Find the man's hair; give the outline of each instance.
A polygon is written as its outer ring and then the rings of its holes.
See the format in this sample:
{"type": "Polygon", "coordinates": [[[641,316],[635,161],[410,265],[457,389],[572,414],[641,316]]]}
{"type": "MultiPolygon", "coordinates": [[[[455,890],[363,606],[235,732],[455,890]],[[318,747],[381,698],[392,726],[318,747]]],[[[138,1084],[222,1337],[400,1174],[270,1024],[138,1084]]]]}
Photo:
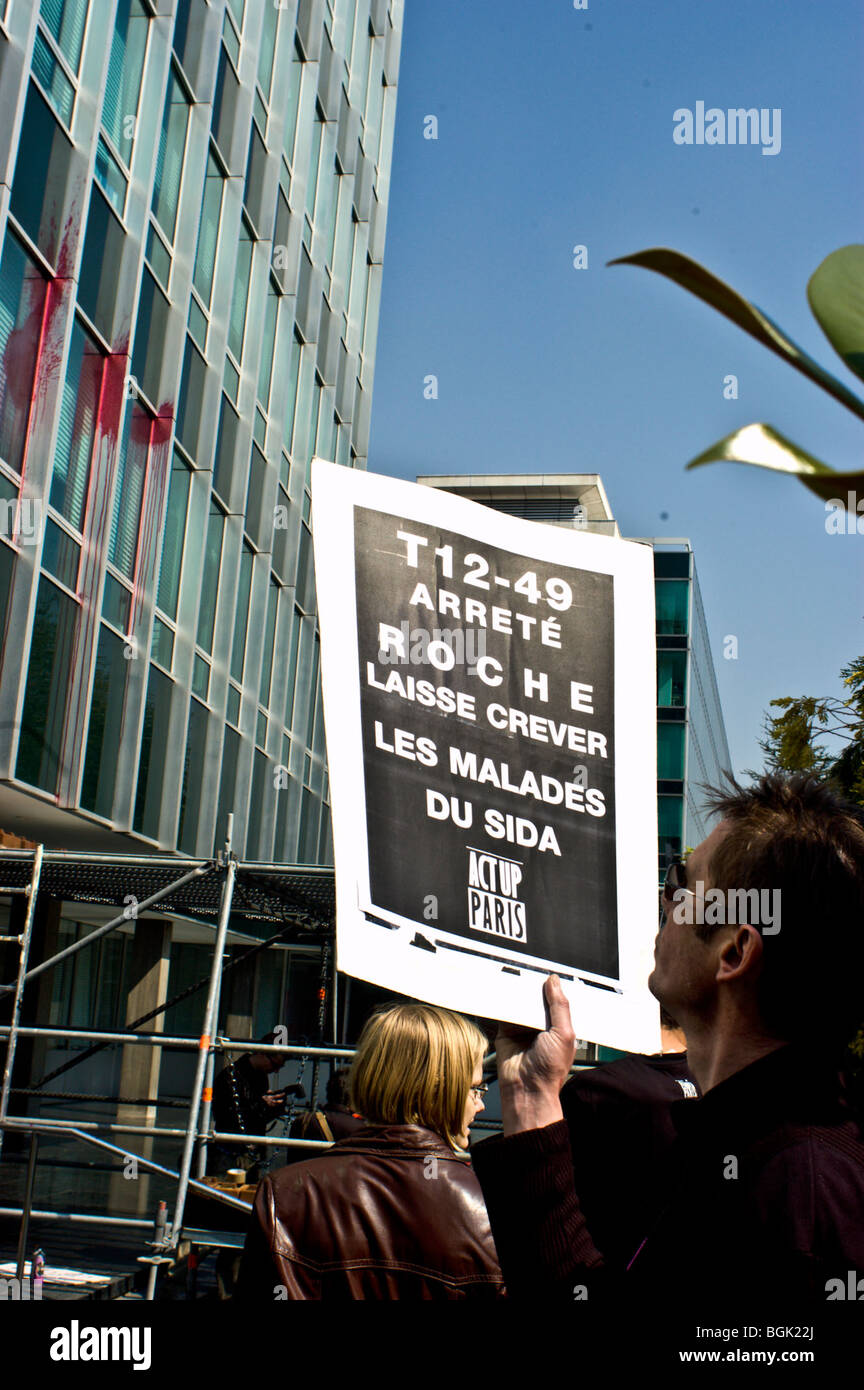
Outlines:
{"type": "MultiPolygon", "coordinates": [[[[780,890],[780,930],[763,935],[763,968],[757,992],[762,1021],[774,1036],[790,1040],[812,1039],[813,1044],[848,1041],[864,1018],[864,811],[839,797],[831,788],[810,775],[771,772],[744,788],[729,775],[727,788],[707,789],[710,809],[728,824],[728,832],[713,851],[709,870],[712,886],[724,890],[780,890]]],[[[717,928],[696,928],[705,939],[717,928]]]]}
{"type": "Polygon", "coordinates": [[[460,1015],[432,1005],[408,1003],[383,1006],[372,1014],[362,1030],[351,1070],[349,1083],[352,1109],[363,1116],[369,1124],[415,1124],[431,1129],[453,1145],[462,1131],[465,1109],[474,1071],[487,1050],[487,1040],[478,1027],[460,1015]]]}

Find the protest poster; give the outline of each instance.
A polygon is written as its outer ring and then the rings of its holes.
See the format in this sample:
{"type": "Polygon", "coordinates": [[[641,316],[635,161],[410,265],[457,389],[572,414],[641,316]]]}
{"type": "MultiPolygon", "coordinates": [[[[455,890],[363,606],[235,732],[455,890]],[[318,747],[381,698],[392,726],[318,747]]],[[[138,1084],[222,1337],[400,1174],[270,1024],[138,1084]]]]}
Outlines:
{"type": "Polygon", "coordinates": [[[648,545],[515,519],[444,491],[340,467],[316,458],[312,471],[312,504],[324,703],[336,873],[338,968],[354,977],[463,1012],[543,1027],[542,979],[554,970],[563,980],[578,1037],[627,1050],[656,1050],[659,1044],[658,1007],[646,989],[657,925],[655,628],[652,549],[648,545]]]}

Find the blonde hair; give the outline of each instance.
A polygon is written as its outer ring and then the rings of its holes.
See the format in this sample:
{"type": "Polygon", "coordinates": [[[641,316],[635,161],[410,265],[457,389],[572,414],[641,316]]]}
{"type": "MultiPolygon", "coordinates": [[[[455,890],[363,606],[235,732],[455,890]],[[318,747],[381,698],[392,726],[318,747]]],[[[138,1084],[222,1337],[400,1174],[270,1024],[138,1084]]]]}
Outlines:
{"type": "Polygon", "coordinates": [[[416,1124],[435,1131],[453,1146],[463,1127],[465,1109],[475,1070],[488,1049],[487,1039],[478,1027],[457,1013],[421,1003],[384,1006],[375,1011],[367,1021],[360,1036],[349,1079],[352,1108],[372,1124],[416,1124]]]}

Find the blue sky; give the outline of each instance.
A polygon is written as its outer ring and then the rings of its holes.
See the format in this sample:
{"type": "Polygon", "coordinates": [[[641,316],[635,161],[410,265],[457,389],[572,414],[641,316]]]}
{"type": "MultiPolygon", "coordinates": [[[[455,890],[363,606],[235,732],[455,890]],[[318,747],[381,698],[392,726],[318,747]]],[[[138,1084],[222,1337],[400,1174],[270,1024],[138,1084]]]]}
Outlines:
{"type": "Polygon", "coordinates": [[[766,421],[836,468],[860,467],[864,424],[728,322],[669,282],[636,267],[605,267],[608,259],[659,244],[692,255],[771,315],[803,347],[856,390],[809,311],[806,280],[830,250],[862,239],[864,192],[860,75],[864,67],[864,13],[858,0],[733,0],[710,4],[684,0],[593,0],[577,11],[570,0],[407,0],[369,456],[370,470],[411,479],[419,473],[599,471],[623,534],[689,536],[694,547],[735,769],[762,765],[757,742],[769,700],[788,693],[840,694],[839,668],[864,650],[864,537],[826,534],[824,504],[794,480],[725,463],[685,474],[684,462],[720,437],[752,421],[766,421]],[[764,156],[758,146],[680,146],[673,141],[673,112],[701,101],[708,107],[781,108],[780,152],[764,156]],[[738,636],[738,660],[723,660],[723,637],[738,636]],[[588,246],[588,269],[574,270],[572,247],[588,246]],[[424,376],[438,376],[439,399],[423,399],[424,376]],[[738,400],[723,399],[725,375],[738,376],[738,400]],[[438,140],[423,139],[427,115],[438,117],[438,140]]]}

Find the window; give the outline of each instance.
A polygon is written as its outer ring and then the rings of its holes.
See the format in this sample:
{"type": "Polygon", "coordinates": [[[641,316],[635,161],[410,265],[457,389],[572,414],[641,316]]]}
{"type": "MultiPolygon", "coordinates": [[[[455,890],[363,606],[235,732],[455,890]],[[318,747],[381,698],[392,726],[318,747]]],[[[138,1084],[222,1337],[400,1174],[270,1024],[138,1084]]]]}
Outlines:
{"type": "Polygon", "coordinates": [[[126,418],[119,448],[109,551],[109,559],[129,580],[134,577],[140,519],[153,418],[136,403],[127,407],[126,418]]]}
{"type": "Polygon", "coordinates": [[[87,12],[87,6],[81,4],[79,0],[41,0],[40,19],[54,39],[72,70],[77,74],[82,50],[84,28],[87,12]]]}
{"type": "Polygon", "coordinates": [[[242,358],[253,244],[250,232],[245,220],[242,220],[236,258],[234,277],[234,284],[229,323],[228,346],[239,363],[242,358]]]}
{"type": "Polygon", "coordinates": [[[682,846],[683,801],[681,797],[661,795],[658,798],[658,845],[659,861],[665,875],[665,866],[674,858],[681,854],[682,846]]]}
{"type": "Polygon", "coordinates": [[[260,233],[264,231],[261,220],[267,159],[266,146],[255,122],[253,121],[250,134],[243,199],[248,214],[252,223],[260,233]]]}
{"type": "Polygon", "coordinates": [[[196,644],[209,654],[212,650],[212,646],[220,569],[225,516],[215,502],[211,502],[206,540],[197,632],[196,644]]]}
{"type": "Polygon", "coordinates": [[[102,623],[97,652],[80,805],[107,819],[111,819],[117,766],[117,751],[120,745],[125,702],[126,680],[129,664],[124,655],[124,640],[102,623]]]}
{"type": "Polygon", "coordinates": [[[179,395],[176,428],[177,437],[190,455],[195,459],[198,451],[198,439],[201,423],[206,372],[206,365],[204,359],[195,347],[191,339],[187,337],[179,395]]]}
{"type": "Polygon", "coordinates": [[[685,580],[655,580],[656,628],[658,634],[686,634],[688,629],[689,583],[685,580]]]}
{"type": "MultiPolygon", "coordinates": [[[[169,314],[169,304],[147,267],[143,269],[131,366],[131,373],[148,399],[156,406],[160,396],[160,383],[169,314]]],[[[178,408],[178,437],[182,439],[180,412],[178,408]]],[[[181,384],[180,410],[184,406],[181,384]]]]}
{"type": "Polygon", "coordinates": [[[211,154],[208,161],[193,279],[194,285],[205,304],[209,307],[211,298],[225,178],[211,154]]]}
{"type": "Polygon", "coordinates": [[[279,9],[275,3],[265,6],[263,25],[261,35],[257,78],[265,99],[269,104],[273,72],[279,9]]]}
{"type": "Polygon", "coordinates": [[[140,0],[118,0],[103,103],[102,124],[127,167],[131,160],[149,25],[149,17],[140,0]]]}
{"type": "Polygon", "coordinates": [[[158,840],[163,780],[167,756],[167,740],[174,683],[151,663],[150,668],[142,730],[135,809],[133,823],[135,831],[158,840]]]}
{"type": "Polygon", "coordinates": [[[266,624],[263,636],[263,650],[261,674],[259,690],[259,702],[268,707],[270,699],[276,623],[278,611],[279,587],[275,579],[271,576],[269,588],[266,624]]]}
{"type": "Polygon", "coordinates": [[[7,232],[0,267],[0,457],[19,474],[22,469],[33,388],[36,374],[46,292],[46,281],[12,235],[7,232]]]}
{"type": "Polygon", "coordinates": [[[230,144],[240,88],[239,82],[224,45],[220,45],[220,54],[216,85],[212,109],[211,132],[221,152],[226,156],[230,154],[230,144]]]}
{"type": "Polygon", "coordinates": [[[183,461],[175,452],[170,482],[164,529],[157,598],[157,606],[172,619],[176,617],[185,536],[190,480],[190,471],[183,461]]]}
{"type": "Polygon", "coordinates": [[[284,112],[283,149],[289,164],[293,167],[294,146],[295,142],[303,64],[296,55],[290,66],[288,88],[284,95],[279,97],[284,104],[284,112]]]}
{"type": "Polygon", "coordinates": [[[230,673],[233,679],[242,684],[245,660],[249,606],[254,557],[251,548],[244,542],[241,556],[237,592],[237,603],[233,638],[230,673]]]}
{"type": "Polygon", "coordinates": [[[78,285],[77,303],[107,340],[111,341],[116,293],[125,235],[123,227],[110,210],[105,198],[94,187],[92,191],[78,285]]]}
{"type": "Polygon", "coordinates": [[[265,513],[264,502],[269,493],[267,486],[267,460],[257,445],[253,445],[249,474],[245,511],[247,531],[258,548],[268,550],[273,531],[274,514],[271,508],[265,513]]]}
{"type": "Polygon", "coordinates": [[[268,282],[268,292],[263,323],[261,327],[262,337],[257,390],[258,398],[265,410],[269,407],[271,380],[273,370],[279,295],[271,278],[268,282]]]}
{"type": "Polygon", "coordinates": [[[261,842],[265,806],[275,791],[273,779],[269,775],[269,763],[265,754],[256,748],[254,756],[252,786],[247,830],[245,854],[247,859],[252,860],[269,858],[269,847],[264,851],[261,842]]]}
{"type": "Polygon", "coordinates": [[[658,744],[658,778],[663,780],[684,779],[685,724],[659,723],[657,728],[658,744]]]}
{"type": "Polygon", "coordinates": [[[657,654],[657,706],[684,706],[686,702],[686,675],[687,653],[683,650],[669,651],[659,650],[657,654]]]}
{"type": "Polygon", "coordinates": [[[32,68],[33,76],[38,80],[59,117],[66,126],[70,126],[74,102],[75,90],[55,54],[41,32],[37,30],[34,45],[32,68]]]}
{"type": "Polygon", "coordinates": [[[11,193],[10,210],[50,264],[56,265],[65,219],[63,207],[69,179],[72,147],[69,139],[36,86],[31,82],[28,90],[11,193]]]}
{"type": "Polygon", "coordinates": [[[178,846],[182,853],[194,854],[196,850],[208,716],[206,708],[195,699],[191,699],[189,715],[178,828],[178,846]]]}
{"type": "Polygon", "coordinates": [[[73,328],[61,406],[57,445],[54,462],[49,503],[78,531],[82,531],[92,451],[95,433],[102,376],[105,358],[77,321],[73,328]]]}
{"type": "Polygon", "coordinates": [[[240,421],[237,413],[223,393],[220,410],[214,465],[213,488],[227,505],[231,500],[231,488],[236,447],[240,421]]]}
{"type": "Polygon", "coordinates": [[[124,212],[127,186],[127,181],[118,162],[111,153],[101,136],[98,143],[94,171],[95,177],[117,214],[122,217],[124,212]]]}
{"type": "Polygon", "coordinates": [[[57,792],[60,769],[60,759],[69,680],[73,665],[78,607],[74,600],[43,575],[39,583],[22,717],[22,726],[16,768],[16,778],[51,792],[57,792]]]}
{"type": "Polygon", "coordinates": [[[173,70],[170,75],[161,128],[152,206],[153,213],[171,243],[174,238],[182,175],[190,106],[189,102],[173,70]]]}
{"type": "Polygon", "coordinates": [[[240,735],[233,729],[226,727],[224,737],[213,850],[217,852],[224,848],[228,830],[228,815],[234,811],[234,805],[237,765],[241,742],[240,735]]]}

